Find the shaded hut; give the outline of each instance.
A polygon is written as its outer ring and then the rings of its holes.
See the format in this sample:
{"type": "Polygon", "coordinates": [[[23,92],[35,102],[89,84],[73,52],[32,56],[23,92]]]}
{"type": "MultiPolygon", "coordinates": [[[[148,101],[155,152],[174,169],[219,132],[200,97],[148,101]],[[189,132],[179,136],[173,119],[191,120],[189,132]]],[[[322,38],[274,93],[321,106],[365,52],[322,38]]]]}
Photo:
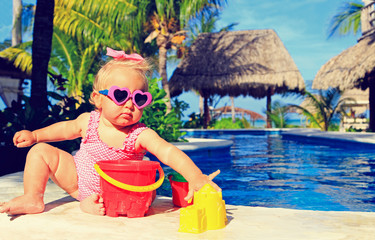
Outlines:
{"type": "Polygon", "coordinates": [[[370,118],[369,127],[373,132],[375,129],[375,52],[375,30],[374,25],[375,21],[374,10],[374,5],[375,1],[365,1],[365,5],[362,10],[361,16],[362,32],[362,37],[358,40],[357,44],[345,50],[341,53],[331,59],[325,64],[321,68],[314,79],[312,87],[315,89],[328,89],[329,87],[338,88],[342,90],[357,88],[364,90],[368,88],[369,90],[369,102],[370,118]]]}
{"type": "Polygon", "coordinates": [[[247,96],[251,96],[258,99],[267,97],[267,110],[269,110],[271,105],[271,96],[276,93],[282,93],[286,91],[302,91],[305,87],[303,79],[297,67],[276,32],[272,30],[248,30],[246,31],[220,32],[218,33],[204,33],[200,34],[190,48],[187,54],[183,59],[175,70],[170,80],[171,94],[173,96],[179,95],[184,91],[197,90],[205,100],[205,117],[207,120],[208,107],[206,99],[210,96],[215,95],[236,97],[240,95],[247,96]]]}
{"type": "MultiPolygon", "coordinates": [[[[246,115],[249,116],[250,123],[254,124],[252,125],[254,126],[255,125],[255,121],[259,119],[264,120],[265,120],[265,117],[258,113],[250,110],[236,107],[233,109],[236,115],[240,115],[243,119],[246,115]]],[[[214,115],[214,119],[216,117],[222,117],[230,113],[231,115],[232,113],[232,107],[230,106],[225,106],[223,107],[214,109],[213,111],[214,115]]]]}

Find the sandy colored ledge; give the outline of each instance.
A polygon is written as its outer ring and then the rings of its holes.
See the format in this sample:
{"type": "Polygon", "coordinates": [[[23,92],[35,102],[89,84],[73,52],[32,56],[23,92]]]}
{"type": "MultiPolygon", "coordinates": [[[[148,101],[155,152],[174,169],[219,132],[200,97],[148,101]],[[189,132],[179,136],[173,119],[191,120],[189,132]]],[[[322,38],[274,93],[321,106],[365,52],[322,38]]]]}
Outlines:
{"type": "MultiPolygon", "coordinates": [[[[355,239],[366,240],[374,239],[375,233],[375,213],[367,212],[338,212],[308,211],[284,209],[226,205],[228,222],[224,229],[207,231],[200,234],[178,233],[179,223],[179,209],[174,207],[170,198],[158,196],[150,209],[150,215],[142,218],[134,218],[120,217],[116,218],[95,216],[84,213],[79,209],[79,202],[75,201],[54,184],[49,181],[45,198],[47,204],[45,213],[31,215],[9,216],[0,213],[0,240],[25,239],[52,239],[56,240],[75,239],[160,239],[253,239],[261,240],[270,239],[306,240],[310,239],[329,240],[355,239]]],[[[0,178],[0,201],[5,201],[22,193],[22,172],[7,175],[0,178]]]]}

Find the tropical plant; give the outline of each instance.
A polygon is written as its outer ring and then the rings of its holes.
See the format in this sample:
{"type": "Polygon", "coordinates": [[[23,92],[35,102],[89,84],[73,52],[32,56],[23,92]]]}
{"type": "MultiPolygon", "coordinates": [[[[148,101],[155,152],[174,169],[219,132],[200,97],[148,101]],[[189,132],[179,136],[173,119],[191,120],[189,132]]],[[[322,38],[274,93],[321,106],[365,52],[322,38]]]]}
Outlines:
{"type": "Polygon", "coordinates": [[[203,128],[204,123],[203,118],[203,116],[194,112],[188,116],[189,118],[189,120],[183,124],[183,127],[186,128],[203,128]]]}
{"type": "Polygon", "coordinates": [[[208,10],[207,11],[203,11],[198,14],[197,13],[197,17],[191,20],[188,27],[188,34],[187,38],[186,45],[189,46],[193,43],[200,33],[209,33],[218,32],[229,31],[233,29],[239,23],[232,23],[218,30],[216,25],[218,21],[220,18],[220,13],[219,9],[215,8],[208,8],[208,10]]]}
{"type": "Polygon", "coordinates": [[[340,98],[341,94],[340,90],[336,88],[332,88],[324,91],[320,89],[318,94],[313,94],[305,90],[305,101],[307,101],[307,107],[301,107],[303,106],[293,104],[289,105],[289,108],[295,108],[301,110],[302,114],[306,116],[309,121],[314,125],[324,131],[328,131],[329,127],[333,125],[333,119],[342,115],[345,114],[342,106],[344,102],[353,99],[347,98],[340,98]]]}
{"type": "Polygon", "coordinates": [[[145,125],[157,132],[162,138],[169,142],[175,142],[180,141],[183,134],[178,130],[181,128],[182,124],[177,112],[173,109],[167,114],[167,108],[165,102],[168,101],[165,97],[166,94],[164,90],[159,88],[158,83],[161,79],[154,78],[149,80],[149,91],[153,97],[153,101],[152,105],[144,109],[142,117],[141,122],[147,124],[145,125]]]}
{"type": "MultiPolygon", "coordinates": [[[[82,93],[83,87],[87,81],[88,75],[94,73],[100,61],[99,45],[98,43],[90,45],[84,46],[63,33],[59,29],[55,28],[53,34],[52,49],[48,69],[49,75],[53,77],[59,76],[60,79],[66,80],[64,86],[60,86],[59,90],[67,90],[68,95],[76,97],[79,101],[82,97],[82,93]]],[[[15,47],[9,47],[0,52],[0,56],[6,58],[14,64],[19,69],[31,75],[32,69],[32,57],[31,52],[32,40],[21,44],[15,47]]]]}
{"type": "MultiPolygon", "coordinates": [[[[22,102],[13,102],[12,106],[0,111],[0,127],[1,131],[0,140],[1,145],[9,146],[13,146],[12,138],[16,132],[25,129],[33,129],[50,125],[57,122],[75,119],[82,113],[91,111],[95,108],[88,101],[91,91],[94,78],[90,73],[89,77],[89,84],[84,87],[83,94],[84,101],[79,105],[76,98],[72,97],[52,91],[48,92],[49,99],[47,116],[42,119],[36,124],[33,120],[39,113],[30,105],[30,97],[22,96],[22,102]]],[[[164,89],[160,89],[157,83],[160,79],[150,79],[149,91],[153,96],[153,104],[149,107],[145,108],[141,121],[154,130],[164,139],[171,142],[182,141],[180,138],[184,135],[179,130],[181,127],[182,123],[177,114],[174,110],[166,115],[165,97],[164,89]]],[[[66,141],[54,143],[52,144],[70,152],[79,148],[80,140],[66,141]]],[[[185,105],[181,101],[179,105],[185,105]]]]}
{"type": "Polygon", "coordinates": [[[137,9],[132,0],[88,0],[84,1],[56,0],[56,4],[54,21],[54,25],[67,35],[86,45],[91,45],[98,42],[100,46],[108,46],[114,48],[119,48],[126,51],[133,51],[131,43],[133,34],[137,34],[134,30],[132,18],[138,10],[142,12],[142,9],[137,9]]]}
{"type": "Polygon", "coordinates": [[[212,125],[211,125],[213,129],[241,129],[245,128],[245,124],[243,123],[247,122],[248,126],[249,125],[246,119],[242,119],[236,118],[236,121],[234,122],[233,123],[232,118],[223,118],[219,120],[218,120],[212,125]]]}
{"type": "MultiPolygon", "coordinates": [[[[61,75],[68,80],[66,86],[68,93],[72,96],[81,96],[82,87],[87,75],[95,71],[103,50],[105,46],[110,46],[114,48],[120,48],[126,51],[133,51],[132,42],[132,37],[138,36],[133,29],[134,22],[130,16],[134,15],[136,11],[136,6],[130,4],[131,0],[106,0],[102,1],[96,0],[91,0],[83,2],[76,1],[58,0],[56,4],[54,21],[53,42],[51,60],[48,71],[54,75],[61,75]],[[125,19],[121,22],[119,19],[125,19]]],[[[30,42],[6,49],[0,53],[0,56],[12,61],[16,67],[30,74],[32,67],[30,42]]]]}
{"type": "Polygon", "coordinates": [[[328,32],[329,37],[331,37],[336,34],[342,35],[346,35],[352,32],[355,36],[360,30],[361,24],[361,10],[364,6],[363,4],[356,2],[345,2],[336,15],[334,15],[330,23],[330,26],[328,32]]]}
{"type": "Polygon", "coordinates": [[[270,112],[266,112],[266,113],[270,118],[274,127],[279,128],[286,128],[290,126],[288,123],[289,117],[288,119],[289,110],[289,106],[280,102],[281,101],[276,101],[272,103],[271,110],[270,112]]]}
{"type": "MultiPolygon", "coordinates": [[[[0,142],[8,147],[13,145],[12,139],[15,133],[16,132],[25,129],[33,129],[43,127],[65,120],[71,120],[77,118],[82,113],[92,110],[93,108],[86,100],[84,104],[77,104],[77,100],[64,95],[49,91],[48,94],[49,98],[48,105],[48,113],[43,118],[39,118],[40,122],[36,123],[33,120],[40,114],[37,109],[32,107],[30,101],[30,97],[22,96],[22,102],[13,102],[11,107],[6,108],[0,112],[0,127],[3,134],[0,137],[0,142]],[[59,102],[54,104],[51,102],[55,102],[59,102]]],[[[67,144],[60,144],[56,143],[55,145],[61,145],[62,149],[69,151],[76,150],[79,146],[79,141],[74,141],[67,144]]],[[[89,95],[87,93],[87,100],[89,95]]]]}
{"type": "Polygon", "coordinates": [[[93,74],[97,68],[98,64],[100,61],[100,44],[96,43],[85,45],[78,41],[73,40],[72,38],[62,32],[58,29],[55,29],[53,36],[53,46],[50,63],[50,72],[56,75],[61,75],[68,80],[64,86],[67,90],[68,95],[78,99],[82,96],[82,91],[89,74],[93,74]]]}
{"type": "Polygon", "coordinates": [[[177,48],[181,46],[186,37],[186,32],[184,29],[188,24],[189,20],[194,17],[200,12],[203,11],[209,7],[218,7],[227,0],[183,0],[179,1],[163,0],[154,0],[155,8],[152,7],[149,24],[150,33],[145,40],[146,43],[151,43],[155,38],[158,49],[159,59],[159,73],[162,79],[162,86],[166,93],[166,97],[169,101],[166,102],[167,106],[167,112],[171,111],[170,93],[166,67],[167,59],[167,51],[172,48],[177,48]]]}

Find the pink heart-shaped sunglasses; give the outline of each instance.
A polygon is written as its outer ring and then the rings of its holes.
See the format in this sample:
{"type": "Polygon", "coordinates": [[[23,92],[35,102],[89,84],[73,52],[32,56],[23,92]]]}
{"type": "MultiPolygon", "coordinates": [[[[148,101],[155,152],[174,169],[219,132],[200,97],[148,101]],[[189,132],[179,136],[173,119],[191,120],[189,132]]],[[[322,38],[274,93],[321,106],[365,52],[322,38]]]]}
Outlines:
{"type": "Polygon", "coordinates": [[[125,87],[121,88],[117,86],[111,86],[110,89],[100,90],[99,93],[107,96],[114,102],[118,105],[122,105],[126,102],[127,102],[129,98],[132,98],[132,101],[137,108],[141,109],[145,107],[151,103],[152,99],[152,95],[148,92],[144,92],[140,90],[135,90],[132,94],[129,89],[125,87]]]}

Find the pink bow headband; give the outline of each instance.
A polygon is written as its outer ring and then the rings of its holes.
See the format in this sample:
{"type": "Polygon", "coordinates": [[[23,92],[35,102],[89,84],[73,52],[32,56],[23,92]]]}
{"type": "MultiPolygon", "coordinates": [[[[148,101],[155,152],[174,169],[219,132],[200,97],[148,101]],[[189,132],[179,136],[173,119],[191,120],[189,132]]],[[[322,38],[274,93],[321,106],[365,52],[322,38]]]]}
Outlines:
{"type": "Polygon", "coordinates": [[[127,54],[123,51],[117,51],[112,49],[108,47],[107,48],[107,54],[105,55],[112,57],[116,60],[121,59],[125,59],[129,60],[138,61],[139,62],[144,60],[144,58],[138,54],[134,53],[129,55],[127,54]]]}

